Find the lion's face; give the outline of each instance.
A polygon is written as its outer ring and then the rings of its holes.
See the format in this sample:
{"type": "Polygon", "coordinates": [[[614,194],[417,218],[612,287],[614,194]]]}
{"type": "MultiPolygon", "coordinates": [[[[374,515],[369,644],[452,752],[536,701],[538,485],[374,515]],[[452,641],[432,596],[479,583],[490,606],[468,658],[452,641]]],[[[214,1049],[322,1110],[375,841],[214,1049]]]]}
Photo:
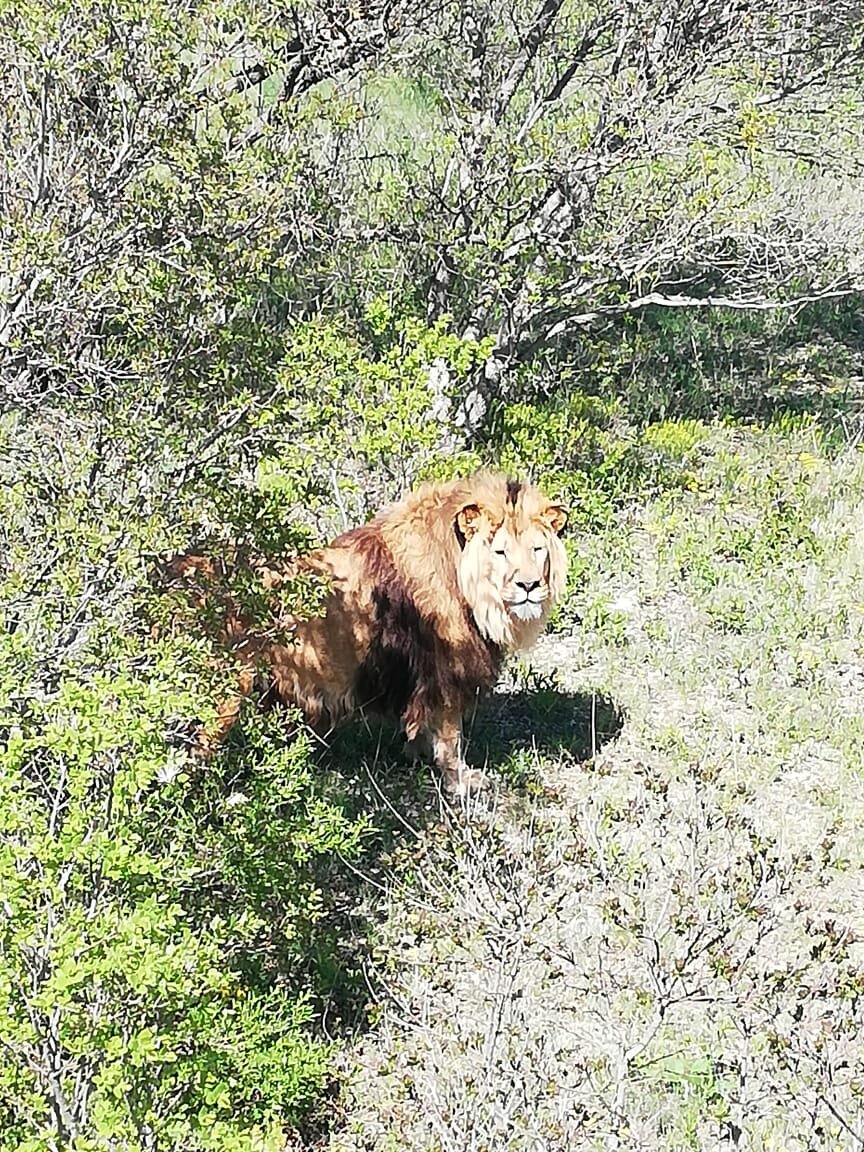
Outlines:
{"type": "Polygon", "coordinates": [[[544,504],[525,507],[520,500],[498,513],[483,506],[469,505],[462,509],[457,519],[457,527],[464,540],[459,572],[460,585],[482,633],[503,647],[528,647],[543,627],[553,603],[563,594],[568,559],[559,535],[566,521],[566,513],[557,505],[544,504]]]}
{"type": "Polygon", "coordinates": [[[506,609],[517,621],[526,622],[539,619],[543,612],[543,606],[550,596],[550,560],[548,535],[539,526],[532,524],[520,534],[515,534],[502,523],[489,543],[488,580],[499,593],[506,609]]]}

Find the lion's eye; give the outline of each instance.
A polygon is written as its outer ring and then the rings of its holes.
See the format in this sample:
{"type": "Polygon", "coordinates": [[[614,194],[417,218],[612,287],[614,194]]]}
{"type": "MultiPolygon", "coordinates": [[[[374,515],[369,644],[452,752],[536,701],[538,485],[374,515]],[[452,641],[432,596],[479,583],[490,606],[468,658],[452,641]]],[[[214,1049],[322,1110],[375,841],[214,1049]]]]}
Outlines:
{"type": "Polygon", "coordinates": [[[535,546],[533,550],[536,553],[540,553],[544,551],[545,551],[545,546],[540,545],[542,546],[535,546]]]}
{"type": "Polygon", "coordinates": [[[495,554],[502,557],[506,555],[506,550],[502,548],[499,548],[494,550],[495,554]]]}

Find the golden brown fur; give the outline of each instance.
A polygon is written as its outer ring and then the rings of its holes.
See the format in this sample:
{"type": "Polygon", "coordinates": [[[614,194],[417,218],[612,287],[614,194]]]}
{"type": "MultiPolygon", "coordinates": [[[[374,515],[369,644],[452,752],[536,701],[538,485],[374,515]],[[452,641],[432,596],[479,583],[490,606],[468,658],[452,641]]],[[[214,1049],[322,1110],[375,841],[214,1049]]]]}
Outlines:
{"type": "MultiPolygon", "coordinates": [[[[350,712],[364,707],[396,714],[413,746],[427,744],[450,789],[467,792],[476,783],[461,758],[461,714],[478,692],[495,684],[506,651],[530,647],[542,630],[552,606],[564,591],[567,557],[559,538],[567,514],[536,489],[491,473],[481,473],[465,480],[425,485],[381,513],[372,522],[338,537],[331,545],[299,562],[301,569],[324,577],[329,587],[319,616],[289,622],[291,639],[273,640],[229,604],[223,635],[244,667],[239,693],[251,692],[256,668],[265,667],[274,696],[283,703],[298,705],[313,724],[330,727],[350,712]]],[[[173,562],[174,572],[188,579],[206,577],[213,563],[191,555],[173,562]]],[[[285,577],[278,569],[260,567],[262,586],[272,588],[285,577]]],[[[220,730],[227,730],[237,715],[239,700],[224,708],[220,730]]]]}

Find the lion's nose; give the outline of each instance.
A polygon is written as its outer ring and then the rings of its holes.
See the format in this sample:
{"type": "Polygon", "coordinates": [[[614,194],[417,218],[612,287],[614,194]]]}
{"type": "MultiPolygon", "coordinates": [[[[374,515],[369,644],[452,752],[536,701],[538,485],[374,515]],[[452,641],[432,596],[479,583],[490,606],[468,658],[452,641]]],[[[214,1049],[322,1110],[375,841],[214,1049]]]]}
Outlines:
{"type": "Polygon", "coordinates": [[[540,579],[532,581],[522,580],[516,580],[517,586],[523,588],[526,594],[528,594],[540,586],[540,579]]]}

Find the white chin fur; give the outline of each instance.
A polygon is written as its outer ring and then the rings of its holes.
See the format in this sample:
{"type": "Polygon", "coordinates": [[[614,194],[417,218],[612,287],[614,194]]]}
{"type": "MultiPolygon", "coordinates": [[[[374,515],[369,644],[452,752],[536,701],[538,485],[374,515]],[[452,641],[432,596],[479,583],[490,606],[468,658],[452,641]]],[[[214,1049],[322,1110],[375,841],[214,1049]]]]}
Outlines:
{"type": "Polygon", "coordinates": [[[516,603],[511,603],[508,607],[511,614],[518,620],[522,622],[526,622],[538,619],[542,613],[542,604],[528,600],[516,603]]]}

